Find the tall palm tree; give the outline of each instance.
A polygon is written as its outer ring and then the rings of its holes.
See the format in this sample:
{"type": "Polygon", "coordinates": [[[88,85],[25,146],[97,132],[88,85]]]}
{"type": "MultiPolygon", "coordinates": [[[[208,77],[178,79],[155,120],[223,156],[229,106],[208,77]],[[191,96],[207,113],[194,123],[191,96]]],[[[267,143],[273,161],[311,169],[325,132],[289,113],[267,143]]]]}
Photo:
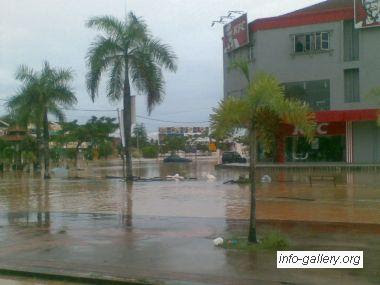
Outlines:
{"type": "Polygon", "coordinates": [[[224,138],[231,135],[237,130],[242,129],[246,129],[248,133],[250,149],[250,177],[251,199],[251,208],[249,234],[248,238],[250,242],[257,243],[256,230],[256,192],[255,175],[256,159],[255,157],[258,140],[267,149],[273,145],[273,141],[277,131],[281,123],[285,123],[293,125],[304,131],[305,135],[309,140],[314,136],[315,124],[313,115],[309,107],[304,103],[298,101],[290,100],[284,97],[283,88],[273,76],[263,73],[256,75],[254,80],[250,83],[246,95],[240,98],[229,98],[221,102],[218,108],[214,109],[214,113],[211,117],[211,122],[214,136],[218,138],[224,138]]]}
{"type": "Polygon", "coordinates": [[[93,101],[97,95],[101,75],[108,72],[107,97],[112,101],[123,99],[123,116],[125,144],[125,149],[127,176],[127,181],[133,178],[132,170],[131,151],[131,126],[132,122],[131,111],[131,85],[140,93],[145,94],[147,98],[147,109],[150,114],[154,106],[162,102],[164,91],[164,78],[161,70],[164,68],[170,71],[176,71],[176,56],[168,45],[163,44],[160,40],[153,38],[148,29],[144,21],[130,12],[123,22],[113,16],[104,16],[91,18],[87,23],[88,28],[95,28],[103,33],[92,44],[88,52],[87,59],[88,68],[87,81],[87,87],[93,101]]]}
{"type": "Polygon", "coordinates": [[[73,78],[73,73],[70,69],[52,68],[48,62],[44,62],[42,70],[38,72],[26,66],[20,66],[16,73],[16,79],[22,82],[22,86],[17,94],[11,98],[8,104],[13,114],[26,124],[29,123],[34,123],[36,127],[37,141],[39,146],[39,150],[43,149],[44,165],[44,178],[50,178],[49,169],[49,127],[48,114],[52,115],[61,121],[65,120],[65,115],[62,109],[71,107],[78,102],[70,85],[73,78]]]}

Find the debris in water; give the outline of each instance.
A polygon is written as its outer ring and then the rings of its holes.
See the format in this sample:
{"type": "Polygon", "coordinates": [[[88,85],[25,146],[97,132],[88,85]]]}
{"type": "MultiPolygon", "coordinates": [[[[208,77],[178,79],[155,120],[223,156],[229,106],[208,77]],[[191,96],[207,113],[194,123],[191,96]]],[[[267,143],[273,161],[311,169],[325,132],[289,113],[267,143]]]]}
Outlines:
{"type": "Polygon", "coordinates": [[[213,242],[215,246],[222,246],[224,242],[223,238],[220,237],[215,239],[214,238],[213,242]]]}
{"type": "Polygon", "coordinates": [[[268,175],[264,175],[261,179],[261,182],[264,183],[271,183],[272,182],[272,178],[268,175]]]}

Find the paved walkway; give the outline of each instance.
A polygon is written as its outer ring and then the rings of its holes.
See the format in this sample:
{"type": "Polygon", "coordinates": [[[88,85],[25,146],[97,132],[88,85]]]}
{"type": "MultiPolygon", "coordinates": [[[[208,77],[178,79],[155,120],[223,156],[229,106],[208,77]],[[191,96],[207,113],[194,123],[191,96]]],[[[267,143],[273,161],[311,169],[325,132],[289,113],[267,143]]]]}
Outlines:
{"type": "MultiPolygon", "coordinates": [[[[258,163],[257,166],[258,169],[269,169],[273,170],[280,169],[290,169],[288,170],[297,169],[314,169],[319,170],[321,169],[326,170],[343,169],[347,170],[358,169],[372,169],[376,170],[380,169],[380,164],[358,164],[336,163],[320,163],[318,162],[314,163],[308,162],[290,163],[283,163],[285,164],[277,163],[258,163]]],[[[220,164],[216,165],[216,169],[242,169],[249,170],[249,163],[232,163],[230,164],[220,164]]]]}
{"type": "MultiPolygon", "coordinates": [[[[53,213],[18,213],[1,215],[0,254],[0,268],[21,270],[41,273],[142,282],[142,283],[165,284],[280,284],[285,281],[291,284],[323,284],[348,284],[371,284],[369,277],[374,278],[373,266],[368,266],[369,274],[357,276],[348,271],[326,271],[316,270],[310,271],[276,270],[276,253],[269,252],[249,253],[237,251],[227,251],[213,246],[212,239],[218,236],[230,235],[235,232],[244,232],[247,226],[247,221],[216,218],[184,218],[140,216],[131,218],[117,215],[53,213]]],[[[337,235],[336,240],[329,238],[326,247],[350,249],[357,247],[357,241],[346,239],[344,244],[337,235]]],[[[371,244],[371,240],[364,239],[359,244],[364,248],[371,244]]],[[[311,246],[316,240],[309,237],[303,244],[311,246]]],[[[380,251],[375,251],[373,256],[378,256],[380,251]]]]}

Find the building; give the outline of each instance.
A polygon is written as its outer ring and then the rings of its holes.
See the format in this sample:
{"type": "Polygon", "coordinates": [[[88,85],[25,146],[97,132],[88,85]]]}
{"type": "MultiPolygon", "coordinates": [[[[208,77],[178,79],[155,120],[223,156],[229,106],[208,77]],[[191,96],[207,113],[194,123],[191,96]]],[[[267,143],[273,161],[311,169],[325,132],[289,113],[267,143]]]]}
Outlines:
{"type": "MultiPolygon", "coordinates": [[[[328,161],[354,163],[380,163],[380,129],[376,123],[379,105],[369,100],[366,96],[373,88],[380,87],[380,1],[368,1],[352,0],[330,0],[277,17],[258,19],[247,24],[248,41],[244,46],[235,39],[236,45],[226,47],[226,32],[224,39],[224,97],[241,96],[245,92],[247,85],[245,78],[237,71],[229,71],[228,67],[234,59],[243,58],[249,60],[251,74],[253,78],[257,72],[264,71],[275,75],[284,86],[286,95],[306,101],[315,111],[318,124],[318,136],[312,144],[306,143],[299,132],[292,127],[284,127],[277,143],[277,154],[274,159],[278,162],[293,161],[328,161]],[[374,10],[372,5],[378,5],[374,10]]],[[[237,18],[231,25],[236,25],[237,18]]]]}
{"type": "Polygon", "coordinates": [[[160,129],[159,127],[159,132],[158,136],[160,145],[167,137],[179,136],[182,137],[186,137],[190,138],[195,137],[208,137],[209,133],[209,127],[161,127],[160,129]]]}
{"type": "Polygon", "coordinates": [[[9,124],[7,122],[0,120],[0,137],[5,135],[8,128],[9,128],[9,124]]]}

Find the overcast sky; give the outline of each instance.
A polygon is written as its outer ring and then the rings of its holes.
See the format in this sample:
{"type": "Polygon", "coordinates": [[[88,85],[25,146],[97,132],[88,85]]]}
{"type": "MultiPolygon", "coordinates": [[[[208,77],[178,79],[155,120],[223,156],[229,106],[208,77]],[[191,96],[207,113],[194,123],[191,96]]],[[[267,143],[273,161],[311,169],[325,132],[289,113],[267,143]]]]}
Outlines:
{"type": "MultiPolygon", "coordinates": [[[[259,18],[277,15],[323,1],[317,0],[275,0],[271,1],[253,0],[106,0],[0,0],[0,99],[9,98],[17,89],[20,84],[13,78],[18,65],[25,64],[36,69],[40,69],[44,60],[48,61],[54,66],[72,68],[75,72],[74,88],[79,102],[76,108],[99,109],[103,110],[116,109],[118,105],[110,105],[101,93],[95,104],[91,101],[85,87],[85,75],[86,71],[85,58],[89,45],[98,33],[85,27],[85,21],[93,15],[112,15],[123,18],[125,11],[132,11],[145,20],[153,34],[164,42],[172,46],[178,57],[178,71],[174,74],[166,74],[166,93],[164,102],[153,111],[151,118],[179,122],[200,122],[207,121],[212,108],[223,98],[222,52],[222,26],[210,27],[211,22],[231,10],[242,10],[247,12],[249,21],[259,18]]],[[[78,119],[82,123],[93,115],[99,116],[106,115],[116,117],[116,112],[86,112],[68,111],[68,120],[78,119]]],[[[138,119],[138,122],[143,122],[151,133],[157,131],[158,126],[177,126],[181,124],[167,123],[138,119]]],[[[137,115],[147,116],[146,111],[145,99],[142,95],[137,101],[137,115]]],[[[5,111],[0,100],[0,115],[4,115],[5,111]]]]}

